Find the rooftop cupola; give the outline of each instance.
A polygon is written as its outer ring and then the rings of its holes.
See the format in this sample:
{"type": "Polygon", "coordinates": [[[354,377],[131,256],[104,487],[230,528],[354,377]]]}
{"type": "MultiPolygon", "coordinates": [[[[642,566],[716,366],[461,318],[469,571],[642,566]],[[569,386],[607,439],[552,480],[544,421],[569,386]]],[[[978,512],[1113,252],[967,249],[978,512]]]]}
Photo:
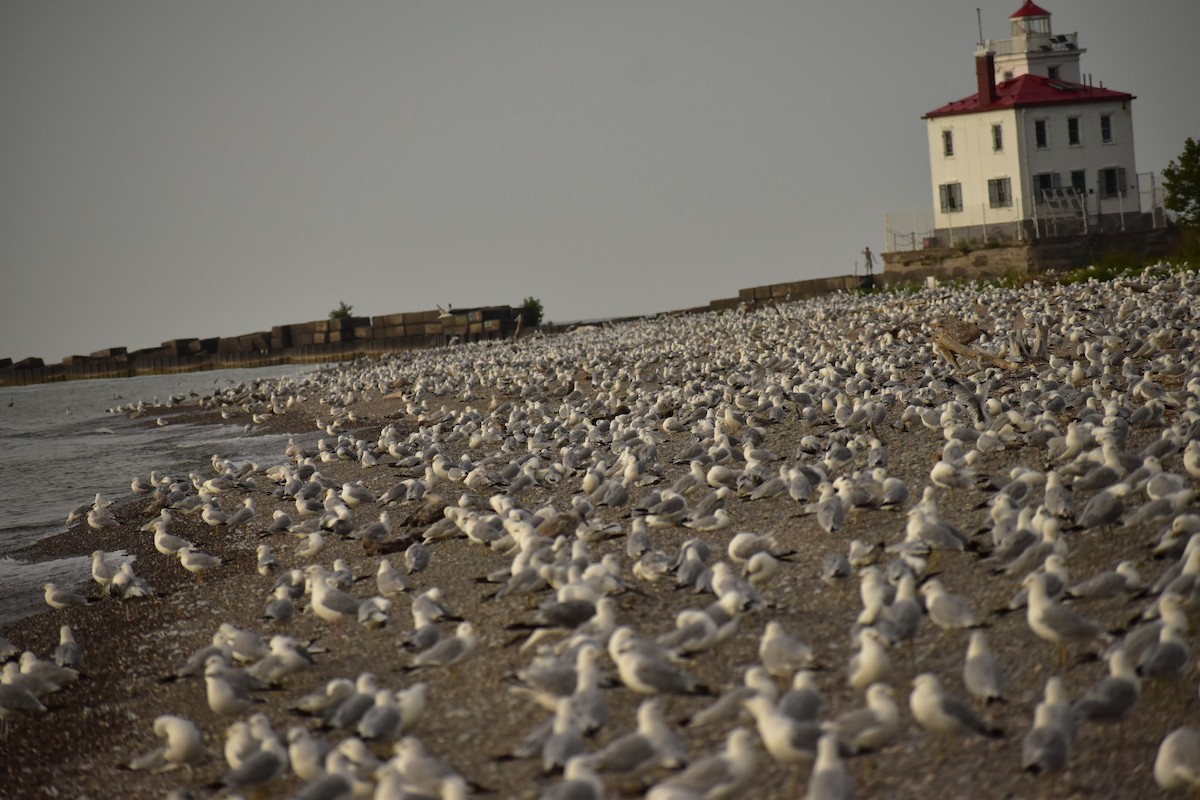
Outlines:
{"type": "Polygon", "coordinates": [[[1027,0],[1021,8],[1010,17],[1012,37],[1037,36],[1047,36],[1051,35],[1050,19],[1051,13],[1038,6],[1031,0],[1027,0]]]}

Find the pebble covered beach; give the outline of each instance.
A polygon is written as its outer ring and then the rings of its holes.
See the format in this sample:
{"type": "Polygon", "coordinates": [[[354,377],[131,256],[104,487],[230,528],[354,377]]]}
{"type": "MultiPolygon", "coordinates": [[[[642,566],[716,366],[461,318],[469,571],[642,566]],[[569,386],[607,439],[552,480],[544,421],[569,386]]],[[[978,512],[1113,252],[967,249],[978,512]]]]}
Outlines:
{"type": "MultiPolygon", "coordinates": [[[[1200,729],[1196,630],[1200,612],[1200,275],[1153,266],[1134,278],[1066,285],[959,286],[825,298],[729,312],[672,316],[405,353],[227,390],[169,409],[195,423],[228,419],[305,441],[272,465],[214,462],[111,500],[112,526],[81,521],[19,555],[31,560],[125,550],[148,596],[120,598],[96,582],[73,588],[86,599],[2,626],[13,664],[24,650],[51,661],[66,624],[83,651],[77,678],[42,696],[43,711],[5,711],[0,738],[0,797],[145,798],[174,797],[800,797],[964,797],[1163,797],[1154,765],[1162,741],[1177,728],[1200,729]],[[368,731],[297,712],[301,698],[369,672],[374,689],[424,694],[398,728],[368,731]],[[311,658],[237,703],[214,704],[204,666],[183,669],[196,651],[221,643],[226,666],[255,670],[274,636],[288,637],[311,658]],[[557,715],[551,672],[570,697],[582,659],[597,667],[603,717],[563,747],[569,770],[543,769],[544,748],[529,735],[557,715]],[[1027,738],[1052,677],[1075,705],[1046,737],[1055,744],[1037,761],[1027,738]],[[1095,712],[1077,704],[1107,676],[1113,648],[1132,665],[1124,705],[1095,712]],[[160,715],[189,719],[203,747],[179,762],[154,757],[160,715]],[[969,642],[981,632],[1002,678],[989,703],[963,671],[969,642]],[[1081,619],[1039,634],[1017,592],[1061,583],[1047,602],[1081,619]],[[918,675],[932,675],[955,704],[954,723],[940,726],[910,702],[918,675]],[[153,519],[220,562],[195,574],[156,547],[153,519]],[[661,721],[648,757],[623,760],[604,748],[635,730],[644,703],[661,721]],[[863,708],[872,683],[895,705],[870,739],[850,740],[848,712],[863,708]],[[445,659],[410,643],[431,590],[438,589],[447,614],[433,621],[445,659]],[[821,697],[815,715],[785,718],[780,700],[800,671],[821,697]],[[312,585],[327,578],[355,604],[346,618],[315,612],[312,585]],[[917,587],[915,628],[903,630],[887,587],[917,587]],[[293,618],[267,618],[267,601],[297,571],[293,618]],[[1072,590],[1125,562],[1132,565],[1107,594],[1072,590]],[[769,655],[760,644],[770,627],[799,642],[769,655]],[[593,605],[595,616],[553,616],[568,598],[593,605]],[[740,728],[749,750],[712,767],[740,728]],[[1153,663],[1146,651],[1165,640],[1184,656],[1153,663]],[[336,758],[308,759],[288,740],[333,749],[336,758]],[[384,559],[403,576],[404,589],[377,580],[384,559]],[[936,583],[957,603],[952,614],[933,609],[936,583]],[[867,638],[871,676],[850,667],[867,638]],[[713,701],[750,684],[719,713],[713,701]],[[945,336],[980,358],[939,347],[945,336]],[[238,771],[259,752],[260,772],[238,771]],[[532,629],[558,626],[526,644],[532,629]],[[263,544],[277,564],[259,564],[263,544]]],[[[558,729],[579,729],[583,715],[563,712],[558,729]]]]}

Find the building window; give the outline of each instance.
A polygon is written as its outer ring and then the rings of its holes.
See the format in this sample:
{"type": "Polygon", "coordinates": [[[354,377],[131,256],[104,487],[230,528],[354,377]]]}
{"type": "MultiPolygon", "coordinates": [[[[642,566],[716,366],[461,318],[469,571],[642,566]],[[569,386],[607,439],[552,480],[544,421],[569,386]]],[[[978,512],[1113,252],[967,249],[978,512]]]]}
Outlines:
{"type": "Polygon", "coordinates": [[[1007,82],[1012,80],[1015,74],[1011,71],[1003,71],[1003,81],[1007,82]]]}
{"type": "Polygon", "coordinates": [[[1068,145],[1077,146],[1081,144],[1080,127],[1080,117],[1069,117],[1067,121],[1068,133],[1068,145]]]}
{"type": "Polygon", "coordinates": [[[1117,166],[1099,170],[1098,181],[1099,191],[1102,198],[1124,197],[1126,193],[1125,169],[1117,166]]]}
{"type": "Polygon", "coordinates": [[[1012,205],[1011,184],[1010,178],[1004,178],[992,179],[988,181],[989,203],[992,208],[1010,207],[1012,205]]]}
{"type": "Polygon", "coordinates": [[[992,134],[992,143],[994,152],[1003,152],[1003,129],[1001,124],[993,124],[991,128],[992,134]]]}
{"type": "Polygon", "coordinates": [[[1047,124],[1046,120],[1035,120],[1035,143],[1037,148],[1044,149],[1048,147],[1048,137],[1047,124]]]}
{"type": "Polygon", "coordinates": [[[1113,143],[1112,119],[1110,114],[1106,114],[1100,116],[1100,125],[1101,141],[1106,144],[1113,143]]]}
{"type": "Polygon", "coordinates": [[[1058,79],[1060,76],[1060,70],[1059,66],[1048,66],[1048,78],[1052,80],[1058,79]]]}
{"type": "Polygon", "coordinates": [[[1051,191],[1059,186],[1059,177],[1057,173],[1040,173],[1032,176],[1036,204],[1043,204],[1045,201],[1045,193],[1051,191]]]}
{"type": "Polygon", "coordinates": [[[961,212],[963,208],[961,187],[961,183],[951,183],[939,185],[940,204],[942,213],[961,212]]]}
{"type": "Polygon", "coordinates": [[[942,134],[943,152],[945,157],[950,157],[954,155],[954,149],[953,132],[950,130],[943,130],[942,134]]]}
{"type": "Polygon", "coordinates": [[[1086,193],[1086,170],[1073,170],[1070,176],[1072,188],[1082,195],[1086,193]]]}

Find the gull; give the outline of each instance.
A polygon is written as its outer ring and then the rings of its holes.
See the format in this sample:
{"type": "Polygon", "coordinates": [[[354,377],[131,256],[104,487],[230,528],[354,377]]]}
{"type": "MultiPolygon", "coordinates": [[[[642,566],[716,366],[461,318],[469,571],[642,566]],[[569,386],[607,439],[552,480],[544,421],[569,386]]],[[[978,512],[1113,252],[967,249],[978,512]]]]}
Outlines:
{"type": "Polygon", "coordinates": [[[858,796],[854,788],[853,782],[839,755],[839,742],[836,734],[825,734],[818,740],[816,760],[808,784],[804,800],[857,800],[858,796]]]}
{"type": "MultiPolygon", "coordinates": [[[[53,655],[54,661],[60,666],[77,668],[82,662],[84,657],[83,647],[74,639],[72,628],[65,624],[60,626],[60,638],[53,655]]],[[[3,641],[0,641],[0,660],[3,660],[3,641]]]]}
{"type": "Polygon", "coordinates": [[[1087,619],[1050,597],[1046,590],[1046,578],[1045,574],[1034,572],[1025,578],[1022,585],[1028,590],[1027,621],[1029,627],[1039,637],[1058,645],[1060,663],[1065,663],[1067,645],[1072,642],[1090,642],[1105,633],[1098,623],[1087,619]]]}
{"type": "Polygon", "coordinates": [[[256,511],[252,497],[246,497],[243,501],[243,507],[228,515],[226,520],[226,524],[231,527],[239,527],[253,520],[256,511]]]}
{"type": "Polygon", "coordinates": [[[1109,675],[1088,689],[1086,693],[1072,707],[1074,717],[1080,721],[1118,722],[1130,714],[1140,696],[1140,682],[1123,648],[1118,648],[1109,653],[1109,675]]]}
{"type": "Polygon", "coordinates": [[[79,680],[79,672],[71,668],[60,666],[52,661],[40,659],[34,652],[26,650],[22,653],[19,659],[19,668],[22,675],[35,677],[39,679],[62,687],[79,680]]]}
{"type": "Polygon", "coordinates": [[[1070,735],[1060,726],[1056,711],[1048,702],[1042,701],[1035,709],[1033,726],[1022,742],[1021,766],[1023,770],[1038,775],[1060,771],[1065,767],[1069,753],[1070,735]]]}
{"type": "Polygon", "coordinates": [[[762,587],[778,574],[780,567],[780,561],[774,557],[771,553],[763,551],[754,554],[746,563],[743,570],[743,575],[753,588],[758,589],[762,587]]]}
{"type": "Polygon", "coordinates": [[[161,554],[174,556],[177,555],[178,550],[184,547],[193,547],[193,544],[188,540],[168,532],[165,523],[159,523],[156,521],[154,537],[155,547],[161,554]]]}
{"type": "Polygon", "coordinates": [[[632,629],[626,626],[616,628],[609,639],[609,652],[617,666],[619,678],[626,687],[640,694],[711,694],[710,690],[698,683],[694,677],[685,673],[668,661],[663,653],[654,651],[644,645],[636,638],[632,629]]]}
{"type": "Polygon", "coordinates": [[[977,699],[987,704],[995,702],[1004,702],[1004,675],[998,660],[989,646],[983,631],[973,631],[969,643],[963,670],[964,684],[969,692],[977,699]]]}
{"type": "Polygon", "coordinates": [[[322,720],[320,728],[350,731],[354,730],[363,716],[375,703],[375,697],[380,688],[373,673],[365,672],[358,675],[354,683],[349,689],[343,684],[327,684],[326,690],[331,703],[321,712],[322,720]]]}
{"type": "Polygon", "coordinates": [[[760,642],[758,652],[759,658],[769,675],[780,678],[790,676],[798,670],[810,667],[813,662],[812,649],[787,633],[779,621],[771,620],[767,624],[760,642]]]}
{"type": "Polygon", "coordinates": [[[784,764],[811,762],[815,755],[816,746],[822,732],[820,724],[811,720],[798,720],[782,714],[770,699],[759,694],[744,701],[743,705],[753,715],[762,741],[769,754],[777,761],[784,764]]]}
{"type": "MultiPolygon", "coordinates": [[[[778,691],[774,681],[761,666],[756,665],[749,668],[743,676],[743,684],[735,686],[718,697],[713,703],[697,712],[686,720],[685,725],[689,728],[697,728],[717,724],[732,723],[745,716],[743,701],[761,693],[773,698],[778,691]]],[[[811,718],[816,718],[814,713],[811,718]]]]}
{"type": "Polygon", "coordinates": [[[357,616],[359,623],[368,629],[377,630],[388,626],[391,621],[391,609],[393,605],[393,600],[380,596],[375,596],[364,600],[359,604],[357,616]]]}
{"type": "Polygon", "coordinates": [[[193,722],[183,717],[172,715],[161,715],[154,720],[153,727],[154,734],[167,742],[129,761],[128,768],[134,770],[145,770],[153,772],[163,772],[182,767],[189,769],[207,755],[201,732],[193,722]]]}
{"type": "Polygon", "coordinates": [[[405,569],[410,574],[424,570],[429,565],[430,559],[430,552],[427,546],[420,542],[414,542],[405,550],[404,555],[405,569]]]}
{"type": "Polygon", "coordinates": [[[927,730],[936,733],[951,733],[957,735],[968,732],[991,738],[997,738],[1003,735],[1001,731],[987,724],[974,713],[970,707],[957,698],[944,692],[938,677],[930,673],[922,673],[912,680],[914,688],[909,699],[910,710],[918,723],[927,730]]]}
{"type": "Polygon", "coordinates": [[[686,763],[686,757],[682,750],[682,744],[676,735],[668,729],[663,719],[664,700],[660,697],[644,699],[637,709],[637,730],[617,737],[591,756],[591,767],[599,774],[616,774],[628,779],[634,779],[657,767],[676,768],[686,763]]]}
{"type": "Polygon", "coordinates": [[[320,618],[331,624],[338,633],[343,620],[358,620],[359,602],[355,597],[339,589],[337,578],[327,572],[322,568],[313,571],[312,590],[312,610],[320,618]]]}
{"type": "Polygon", "coordinates": [[[297,548],[295,555],[299,558],[306,561],[311,561],[320,553],[324,546],[324,539],[322,535],[319,531],[312,531],[305,536],[304,543],[297,548]]]}
{"type": "Polygon", "coordinates": [[[1102,572],[1082,582],[1068,588],[1063,596],[1070,599],[1108,599],[1123,594],[1130,594],[1144,591],[1148,585],[1138,572],[1135,563],[1129,560],[1122,560],[1113,571],[1102,572]]]}
{"type": "Polygon", "coordinates": [[[549,788],[539,796],[540,800],[604,800],[606,795],[603,781],[591,766],[591,756],[580,754],[568,759],[563,769],[563,780],[549,788]]]}
{"type": "Polygon", "coordinates": [[[557,702],[549,733],[541,744],[541,767],[543,774],[548,774],[557,770],[564,769],[570,760],[584,751],[582,730],[575,718],[572,697],[561,697],[557,702]]]}
{"type": "Polygon", "coordinates": [[[270,577],[280,566],[278,560],[272,551],[270,545],[263,543],[256,546],[256,568],[259,574],[264,577],[270,577]]]}
{"type": "Polygon", "coordinates": [[[256,633],[242,629],[228,622],[224,622],[219,625],[216,633],[213,638],[214,643],[224,643],[229,646],[231,657],[241,663],[247,663],[256,661],[268,655],[270,649],[266,642],[256,633]]]}
{"type": "Polygon", "coordinates": [[[1125,510],[1124,499],[1132,493],[1132,487],[1127,483],[1117,483],[1097,493],[1090,499],[1076,518],[1075,529],[1088,530],[1114,524],[1120,519],[1125,510]]]}
{"type": "Polygon", "coordinates": [[[142,597],[149,597],[155,595],[151,586],[142,578],[133,572],[132,564],[127,561],[121,563],[113,577],[110,587],[110,593],[120,600],[142,597]]]}
{"type": "MultiPolygon", "coordinates": [[[[776,705],[779,711],[789,717],[802,721],[815,721],[819,715],[823,704],[823,699],[815,681],[814,673],[809,670],[799,670],[793,677],[790,689],[779,698],[776,705]]],[[[774,682],[770,681],[768,686],[762,685],[769,680],[769,676],[754,683],[749,682],[753,669],[747,672],[747,685],[756,688],[759,694],[770,697],[776,689],[774,682]]]]}
{"type": "Polygon", "coordinates": [[[90,598],[80,594],[71,589],[58,587],[52,582],[47,582],[44,586],[44,595],[46,603],[52,608],[61,609],[73,606],[85,605],[91,602],[95,602],[97,598],[90,598]]]}
{"type": "Polygon", "coordinates": [[[47,709],[36,696],[23,686],[3,681],[0,685],[0,721],[3,721],[6,730],[8,725],[7,721],[9,716],[21,713],[45,713],[47,709]]]}
{"type": "Polygon", "coordinates": [[[277,635],[271,638],[269,645],[270,652],[248,667],[246,671],[252,677],[272,685],[278,685],[286,678],[311,667],[314,663],[311,655],[292,637],[277,635]]]}
{"type": "Polygon", "coordinates": [[[1163,790],[1188,789],[1195,793],[1200,792],[1200,729],[1184,726],[1171,731],[1162,741],[1156,755],[1153,772],[1156,784],[1163,790]]]}
{"type": "Polygon", "coordinates": [[[256,788],[263,786],[280,777],[287,771],[289,763],[287,750],[283,743],[274,738],[269,738],[261,743],[261,748],[242,762],[240,766],[228,772],[218,781],[208,788],[215,789],[225,788],[230,789],[256,788]]]}
{"type": "Polygon", "coordinates": [[[1141,652],[1136,662],[1136,672],[1139,677],[1153,679],[1173,678],[1182,673],[1188,665],[1189,657],[1185,632],[1179,628],[1165,623],[1160,629],[1159,640],[1141,652]]]}
{"type": "Polygon", "coordinates": [[[106,553],[102,550],[97,550],[92,552],[92,561],[91,572],[93,579],[107,595],[113,578],[117,570],[105,561],[106,553]]]}
{"type": "Polygon", "coordinates": [[[318,780],[325,775],[324,759],[330,749],[327,743],[312,736],[308,729],[301,725],[294,725],[288,729],[286,738],[290,765],[293,771],[302,780],[310,782],[318,780]]]}
{"type": "Polygon", "coordinates": [[[729,638],[738,626],[741,595],[736,592],[729,592],[704,609],[684,609],[676,617],[674,630],[659,637],[658,643],[680,654],[691,654],[710,649],[729,638]]]}
{"type": "Polygon", "coordinates": [[[373,706],[367,710],[359,720],[356,729],[358,736],[365,742],[392,742],[400,736],[403,724],[403,716],[395,694],[392,690],[384,688],[376,692],[373,706]]]}
{"type": "Polygon", "coordinates": [[[781,551],[778,543],[773,534],[763,535],[748,532],[739,532],[730,539],[727,548],[728,555],[733,562],[739,564],[744,564],[757,553],[765,552],[777,558],[781,558],[788,554],[781,551]]]}
{"type": "Polygon", "coordinates": [[[646,800],[681,800],[685,798],[707,798],[718,800],[741,797],[756,774],[757,760],[753,732],[743,727],[735,727],[727,736],[723,750],[713,755],[693,762],[681,772],[652,787],[646,795],[646,800]]]}
{"type": "Polygon", "coordinates": [[[415,655],[406,669],[412,670],[423,667],[440,666],[448,666],[459,663],[472,655],[477,648],[478,640],[474,627],[470,622],[464,621],[458,624],[454,635],[441,639],[431,647],[415,655]]]}
{"type": "Polygon", "coordinates": [[[267,602],[262,619],[266,621],[276,623],[282,623],[290,621],[295,615],[295,608],[289,587],[284,583],[276,586],[271,595],[271,599],[267,602]]]}
{"type": "Polygon", "coordinates": [[[824,733],[833,733],[844,750],[851,754],[878,750],[892,743],[900,732],[901,726],[898,708],[894,700],[894,689],[885,683],[878,682],[870,685],[866,693],[866,707],[845,712],[832,721],[821,725],[824,733]]]}
{"type": "Polygon", "coordinates": [[[983,623],[962,596],[948,592],[938,579],[934,578],[922,585],[920,592],[925,598],[926,607],[930,620],[943,630],[980,627],[983,623]]]}
{"type": "Polygon", "coordinates": [[[87,512],[86,517],[87,523],[92,529],[102,532],[106,530],[119,527],[119,523],[111,512],[106,508],[102,506],[94,506],[87,512]]]}
{"type": "Polygon", "coordinates": [[[891,668],[891,660],[886,651],[886,639],[881,632],[874,628],[868,627],[860,630],[857,635],[859,650],[851,657],[847,672],[847,683],[856,690],[864,690],[872,683],[885,679],[891,668]]]}
{"type": "Polygon", "coordinates": [[[222,558],[194,550],[190,547],[182,547],[177,554],[181,564],[185,569],[196,575],[197,584],[202,581],[202,574],[206,571],[222,564],[222,558]]]}
{"type": "MultiPolygon", "coordinates": [[[[427,754],[420,740],[410,735],[401,739],[394,747],[395,755],[388,765],[404,777],[404,786],[406,790],[415,794],[433,797],[446,797],[448,793],[447,787],[456,783],[461,783],[462,779],[451,767],[440,760],[427,754]]],[[[461,796],[466,796],[465,787],[460,787],[461,796]]]]}
{"type": "Polygon", "coordinates": [[[241,715],[250,709],[257,702],[264,702],[251,696],[245,688],[228,680],[220,674],[225,665],[219,657],[214,656],[207,660],[205,670],[206,694],[208,704],[211,710],[219,715],[228,717],[241,715]]]}
{"type": "Polygon", "coordinates": [[[404,573],[395,569],[386,557],[381,559],[376,576],[376,586],[381,595],[388,597],[393,597],[407,592],[409,588],[408,581],[404,573]]]}

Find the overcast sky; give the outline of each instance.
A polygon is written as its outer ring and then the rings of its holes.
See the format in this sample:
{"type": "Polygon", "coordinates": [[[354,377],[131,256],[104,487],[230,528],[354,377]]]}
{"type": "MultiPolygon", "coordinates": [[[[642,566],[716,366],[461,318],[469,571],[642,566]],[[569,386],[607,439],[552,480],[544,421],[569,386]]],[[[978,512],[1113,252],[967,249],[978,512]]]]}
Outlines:
{"type": "MultiPolygon", "coordinates": [[[[338,0],[5,0],[0,5],[0,356],[53,360],[110,346],[149,347],[171,338],[237,335],[324,317],[343,300],[361,315],[542,300],[548,320],[563,321],[655,312],[700,305],[750,286],[852,272],[864,245],[884,250],[884,213],[931,207],[924,112],[975,92],[976,6],[982,5],[984,37],[1003,39],[1020,0],[778,2],[679,0],[338,0]]],[[[1080,32],[1083,71],[1109,88],[1133,93],[1137,171],[1158,173],[1200,130],[1200,67],[1194,45],[1200,14],[1196,0],[1125,2],[1113,0],[1045,0],[1055,33],[1080,32]]]]}

